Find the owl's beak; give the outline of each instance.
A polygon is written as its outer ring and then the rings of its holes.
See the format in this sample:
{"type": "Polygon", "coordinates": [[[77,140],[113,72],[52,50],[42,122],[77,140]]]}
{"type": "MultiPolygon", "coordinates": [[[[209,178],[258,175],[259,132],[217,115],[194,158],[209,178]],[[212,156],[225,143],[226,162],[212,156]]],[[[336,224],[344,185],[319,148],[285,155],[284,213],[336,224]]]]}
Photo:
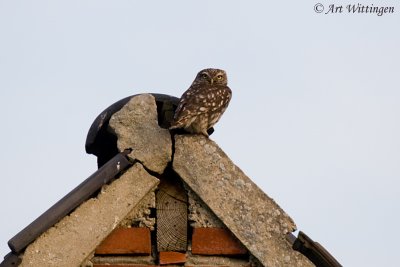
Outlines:
{"type": "Polygon", "coordinates": [[[212,78],[211,81],[211,86],[213,84],[214,80],[212,78]]]}

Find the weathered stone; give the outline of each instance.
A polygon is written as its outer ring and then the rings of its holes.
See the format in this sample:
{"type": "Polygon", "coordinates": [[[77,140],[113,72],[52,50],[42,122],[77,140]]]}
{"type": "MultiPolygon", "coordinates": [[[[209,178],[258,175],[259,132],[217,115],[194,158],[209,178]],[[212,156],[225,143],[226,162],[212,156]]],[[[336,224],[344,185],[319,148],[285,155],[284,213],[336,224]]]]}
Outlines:
{"type": "Polygon", "coordinates": [[[151,213],[150,207],[151,208],[155,208],[155,193],[153,192],[149,192],[151,193],[147,194],[125,219],[122,221],[120,226],[124,227],[146,227],[150,229],[152,231],[154,230],[155,222],[155,218],[150,217],[151,213]]]}
{"type": "Polygon", "coordinates": [[[157,173],[161,174],[171,160],[172,150],[172,143],[170,134],[168,130],[158,126],[157,108],[154,97],[150,94],[143,94],[134,97],[119,111],[112,116],[109,122],[110,131],[114,133],[118,138],[117,145],[120,152],[126,149],[132,149],[132,151],[128,156],[139,161],[147,168],[157,173]]]}
{"type": "Polygon", "coordinates": [[[201,199],[188,187],[186,185],[185,188],[188,194],[188,199],[189,203],[188,212],[189,210],[188,219],[190,224],[193,228],[208,227],[218,227],[223,228],[224,226],[223,224],[201,199]]]}
{"type": "Polygon", "coordinates": [[[102,264],[107,265],[109,266],[114,264],[117,265],[122,265],[121,267],[125,264],[136,264],[133,266],[140,265],[138,266],[149,265],[155,265],[155,261],[153,257],[151,256],[130,256],[126,255],[122,256],[114,255],[112,256],[96,256],[94,257],[83,266],[88,267],[93,267],[94,264],[102,264]]]}
{"type": "Polygon", "coordinates": [[[256,258],[251,254],[250,253],[249,259],[250,263],[250,267],[264,267],[257,258],[256,258]]]}
{"type": "Polygon", "coordinates": [[[175,152],[173,164],[173,168],[188,186],[199,196],[227,227],[264,266],[314,266],[311,262],[298,252],[294,251],[285,239],[286,234],[295,230],[296,226],[290,217],[270,198],[247,177],[212,140],[199,135],[175,135],[175,152]]]}
{"type": "Polygon", "coordinates": [[[221,266],[240,267],[249,266],[249,261],[246,259],[237,258],[233,258],[218,256],[207,256],[189,255],[186,262],[185,266],[221,266]]]}
{"type": "Polygon", "coordinates": [[[112,231],[132,210],[146,194],[155,189],[160,180],[148,174],[140,163],[137,163],[129,169],[118,179],[100,193],[97,198],[92,198],[81,205],[73,212],[68,216],[64,217],[61,221],[49,229],[26,248],[21,266],[78,266],[84,262],[92,255],[97,245],[109,235],[112,231]]]}

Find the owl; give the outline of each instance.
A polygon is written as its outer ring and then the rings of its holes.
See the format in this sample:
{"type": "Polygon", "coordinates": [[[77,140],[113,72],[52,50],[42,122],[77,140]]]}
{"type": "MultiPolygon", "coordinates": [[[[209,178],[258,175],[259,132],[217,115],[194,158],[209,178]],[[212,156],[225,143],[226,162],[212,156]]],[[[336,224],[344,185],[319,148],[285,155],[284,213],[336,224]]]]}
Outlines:
{"type": "Polygon", "coordinates": [[[224,70],[208,68],[200,71],[191,85],[188,90],[184,92],[178,104],[170,129],[182,128],[190,133],[201,134],[208,137],[207,130],[217,123],[226,109],[232,97],[232,91],[227,85],[227,76],[224,70]]]}

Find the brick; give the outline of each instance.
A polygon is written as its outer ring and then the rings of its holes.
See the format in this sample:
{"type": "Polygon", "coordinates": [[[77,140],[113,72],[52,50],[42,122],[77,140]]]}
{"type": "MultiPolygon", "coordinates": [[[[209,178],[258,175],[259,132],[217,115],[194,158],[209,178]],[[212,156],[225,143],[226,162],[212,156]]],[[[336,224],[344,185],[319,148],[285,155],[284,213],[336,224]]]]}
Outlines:
{"type": "MultiPolygon", "coordinates": [[[[154,265],[136,264],[93,264],[93,267],[179,267],[183,265],[170,265],[164,266],[158,265],[154,265]]],[[[226,267],[224,266],[220,266],[215,266],[216,267],[226,267]]],[[[214,266],[206,266],[209,267],[214,267],[214,266]]],[[[205,266],[200,266],[203,267],[207,267],[205,266]]],[[[197,264],[196,267],[198,267],[197,264]]],[[[227,267],[229,267],[229,266],[225,266],[227,267]]],[[[245,266],[248,267],[250,266],[245,266]]]]}
{"type": "Polygon", "coordinates": [[[230,232],[230,231],[224,228],[194,228],[192,239],[192,254],[205,255],[242,255],[247,254],[247,250],[230,232]]]}
{"type": "Polygon", "coordinates": [[[142,228],[117,228],[96,248],[95,253],[97,255],[105,255],[109,254],[114,255],[124,255],[128,254],[145,255],[151,255],[151,241],[150,230],[144,227],[142,228]]]}
{"type": "Polygon", "coordinates": [[[93,264],[93,267],[161,267],[158,265],[151,265],[135,264],[93,264]]]}
{"type": "Polygon", "coordinates": [[[161,265],[168,264],[185,263],[186,261],[186,254],[184,253],[169,251],[165,251],[167,252],[160,252],[159,255],[159,261],[161,265]]]}
{"type": "MultiPolygon", "coordinates": [[[[185,267],[233,267],[230,265],[185,265],[185,267]]],[[[234,265],[237,267],[249,267],[251,266],[249,262],[248,264],[240,265],[234,265]]]]}
{"type": "Polygon", "coordinates": [[[135,264],[93,264],[93,267],[161,267],[158,265],[151,265],[135,264]]]}

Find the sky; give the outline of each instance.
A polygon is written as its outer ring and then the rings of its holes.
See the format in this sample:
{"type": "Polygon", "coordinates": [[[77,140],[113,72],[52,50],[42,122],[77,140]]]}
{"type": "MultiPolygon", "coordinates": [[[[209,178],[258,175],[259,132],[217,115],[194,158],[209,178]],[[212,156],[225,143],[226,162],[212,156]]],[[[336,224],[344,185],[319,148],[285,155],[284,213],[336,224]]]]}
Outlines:
{"type": "Polygon", "coordinates": [[[234,97],[211,137],[246,174],[284,209],[295,221],[299,229],[321,244],[344,266],[398,266],[398,248],[400,217],[400,30],[400,5],[398,1],[341,2],[343,13],[328,12],[333,2],[319,0],[311,1],[140,1],[8,1],[0,0],[0,148],[1,185],[0,190],[0,258],[10,252],[6,242],[95,171],[96,156],[86,154],[84,148],[87,131],[96,116],[113,103],[129,95],[151,92],[179,96],[189,87],[197,72],[204,68],[213,67],[226,70],[234,97]],[[394,13],[379,16],[374,13],[348,13],[345,5],[358,3],[369,5],[394,7],[394,13]]]}

